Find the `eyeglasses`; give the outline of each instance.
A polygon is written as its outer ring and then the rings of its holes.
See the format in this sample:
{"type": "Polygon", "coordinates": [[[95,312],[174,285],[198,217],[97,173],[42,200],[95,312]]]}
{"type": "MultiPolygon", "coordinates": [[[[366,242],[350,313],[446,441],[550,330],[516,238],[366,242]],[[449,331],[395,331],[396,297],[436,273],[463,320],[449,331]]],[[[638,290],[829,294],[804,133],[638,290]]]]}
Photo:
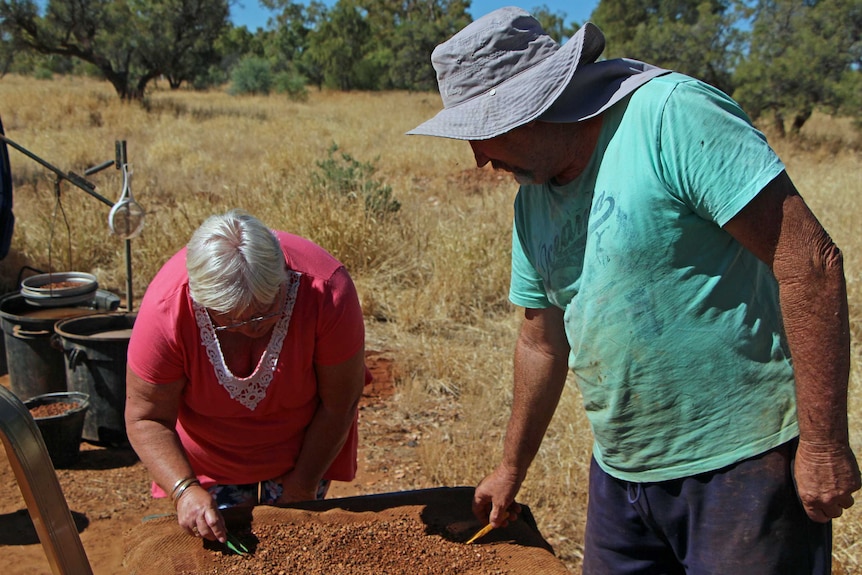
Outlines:
{"type": "Polygon", "coordinates": [[[217,331],[231,330],[248,325],[252,326],[256,326],[262,322],[273,318],[277,316],[281,315],[282,311],[280,310],[275,312],[260,316],[253,317],[247,320],[225,325],[219,325],[213,326],[214,330],[217,331]]]}

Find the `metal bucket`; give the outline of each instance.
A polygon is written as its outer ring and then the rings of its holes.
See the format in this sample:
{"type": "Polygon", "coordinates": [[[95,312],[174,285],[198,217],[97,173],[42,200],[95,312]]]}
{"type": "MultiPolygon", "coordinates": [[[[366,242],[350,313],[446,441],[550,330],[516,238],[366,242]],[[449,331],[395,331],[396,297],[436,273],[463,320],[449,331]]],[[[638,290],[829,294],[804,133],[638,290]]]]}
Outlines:
{"type": "Polygon", "coordinates": [[[92,443],[125,448],[128,444],[124,420],[125,398],[126,355],[132,329],[137,313],[111,313],[87,316],[60,321],[53,328],[59,337],[65,360],[65,374],[69,390],[89,394],[90,403],[84,423],[83,438],[92,443]]]}
{"type": "Polygon", "coordinates": [[[67,391],[67,386],[63,353],[52,341],[55,323],[66,318],[96,313],[94,309],[88,307],[42,308],[30,305],[19,292],[13,292],[0,298],[0,322],[4,335],[6,362],[12,392],[23,401],[41,394],[67,391]]]}

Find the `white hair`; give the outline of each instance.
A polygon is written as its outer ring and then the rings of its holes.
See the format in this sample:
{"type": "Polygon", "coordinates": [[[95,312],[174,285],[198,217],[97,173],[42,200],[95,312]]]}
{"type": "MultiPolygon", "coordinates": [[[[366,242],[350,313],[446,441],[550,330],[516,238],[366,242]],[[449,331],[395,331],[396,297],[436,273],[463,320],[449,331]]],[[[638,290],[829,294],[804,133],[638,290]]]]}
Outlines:
{"type": "Polygon", "coordinates": [[[232,210],[226,213],[209,217],[193,234],[187,245],[186,267],[188,271],[190,294],[197,303],[220,313],[246,309],[254,303],[267,306],[274,301],[287,275],[284,255],[279,242],[271,230],[256,218],[241,210],[232,210]]]}

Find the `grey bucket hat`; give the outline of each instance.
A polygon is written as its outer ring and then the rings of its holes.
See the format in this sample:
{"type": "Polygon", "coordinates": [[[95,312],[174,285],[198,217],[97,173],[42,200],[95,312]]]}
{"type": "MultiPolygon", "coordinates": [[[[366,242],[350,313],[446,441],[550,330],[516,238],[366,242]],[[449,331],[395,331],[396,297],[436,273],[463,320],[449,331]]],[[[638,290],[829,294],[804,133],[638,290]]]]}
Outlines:
{"type": "Polygon", "coordinates": [[[467,140],[490,139],[537,119],[552,122],[575,122],[596,115],[653,77],[668,71],[635,61],[622,59],[596,63],[605,46],[605,39],[600,29],[588,22],[562,47],[544,31],[537,20],[521,8],[505,6],[474,21],[434,50],[431,57],[444,107],[437,115],[407,133],[411,135],[425,135],[467,140]]]}

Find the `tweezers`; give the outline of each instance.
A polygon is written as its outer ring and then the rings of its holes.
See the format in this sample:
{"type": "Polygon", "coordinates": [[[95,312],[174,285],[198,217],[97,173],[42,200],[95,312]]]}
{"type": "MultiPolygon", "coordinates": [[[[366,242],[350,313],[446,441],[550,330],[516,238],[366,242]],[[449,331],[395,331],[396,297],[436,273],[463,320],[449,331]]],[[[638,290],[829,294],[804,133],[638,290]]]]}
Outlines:
{"type": "Polygon", "coordinates": [[[250,552],[248,548],[235,536],[228,532],[226,537],[227,539],[225,544],[228,550],[235,554],[240,555],[245,555],[250,552]]]}

